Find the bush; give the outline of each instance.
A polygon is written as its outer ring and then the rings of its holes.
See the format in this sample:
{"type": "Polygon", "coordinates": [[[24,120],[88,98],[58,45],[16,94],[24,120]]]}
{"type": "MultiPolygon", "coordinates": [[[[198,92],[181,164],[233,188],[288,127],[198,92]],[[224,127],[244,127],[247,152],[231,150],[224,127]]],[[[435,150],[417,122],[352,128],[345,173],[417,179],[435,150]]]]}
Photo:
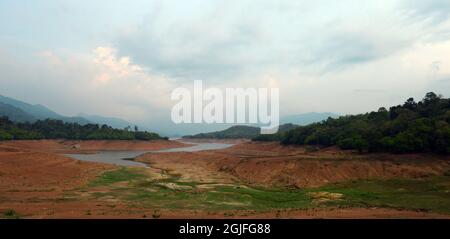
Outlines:
{"type": "Polygon", "coordinates": [[[19,216],[16,212],[16,211],[11,209],[7,209],[3,214],[5,218],[12,219],[18,219],[19,217],[19,216]]]}
{"type": "Polygon", "coordinates": [[[338,143],[338,146],[342,149],[347,150],[354,149],[354,145],[353,138],[347,138],[342,140],[341,139],[338,143]]]}
{"type": "Polygon", "coordinates": [[[338,146],[342,149],[346,150],[355,149],[359,151],[361,153],[366,150],[367,150],[369,145],[368,142],[360,137],[350,137],[352,138],[347,138],[342,140],[338,142],[338,146]]]}
{"type": "Polygon", "coordinates": [[[0,130],[0,141],[5,140],[12,140],[13,138],[14,137],[10,134],[2,130],[0,130]]]}

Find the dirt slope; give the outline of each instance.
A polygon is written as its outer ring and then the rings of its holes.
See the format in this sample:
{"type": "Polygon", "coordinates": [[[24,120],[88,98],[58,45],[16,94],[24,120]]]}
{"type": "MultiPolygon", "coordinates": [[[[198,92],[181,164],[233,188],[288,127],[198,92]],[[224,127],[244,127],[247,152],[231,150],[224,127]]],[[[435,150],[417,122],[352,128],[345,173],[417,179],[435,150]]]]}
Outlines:
{"type": "Polygon", "coordinates": [[[90,199],[74,198],[72,194],[80,192],[80,188],[84,187],[87,183],[105,171],[117,168],[111,165],[79,161],[58,154],[71,151],[80,152],[87,152],[91,150],[109,150],[113,149],[120,150],[132,149],[137,150],[151,150],[184,146],[180,143],[165,141],[153,141],[149,142],[137,141],[86,141],[48,140],[26,141],[10,141],[0,142],[0,218],[6,210],[14,209],[21,216],[43,218],[53,217],[66,218],[74,217],[78,218],[95,214],[100,215],[114,215],[122,211],[127,211],[127,204],[120,202],[108,203],[90,199]]]}
{"type": "Polygon", "coordinates": [[[206,151],[191,153],[148,154],[138,159],[139,161],[150,163],[158,167],[171,170],[187,178],[196,180],[208,178],[210,174],[219,175],[221,179],[234,180],[241,180],[247,183],[268,186],[316,187],[329,183],[360,179],[417,178],[443,174],[450,169],[450,157],[423,155],[401,155],[375,154],[361,155],[351,152],[340,151],[333,148],[329,148],[310,153],[306,152],[304,148],[296,147],[286,147],[271,143],[243,143],[227,149],[215,151],[206,151]]]}
{"type": "MultiPolygon", "coordinates": [[[[434,218],[446,216],[431,213],[375,208],[284,210],[262,212],[248,211],[212,211],[178,210],[135,207],[123,201],[110,199],[100,199],[82,195],[91,195],[96,192],[86,192],[84,188],[85,184],[107,170],[116,168],[115,166],[77,161],[57,154],[70,151],[84,152],[113,149],[130,149],[145,150],[182,146],[184,144],[173,142],[97,141],[84,141],[45,140],[41,141],[13,141],[0,143],[0,213],[13,208],[21,217],[45,218],[151,218],[155,212],[163,218],[265,218],[269,217],[294,218],[434,218]]],[[[240,182],[268,186],[275,185],[301,187],[314,187],[330,182],[336,182],[364,178],[394,178],[398,177],[417,178],[432,175],[440,175],[449,170],[449,159],[437,156],[421,155],[360,155],[331,148],[309,153],[302,148],[294,147],[285,147],[270,143],[252,143],[246,142],[224,150],[189,153],[174,153],[148,154],[140,157],[139,161],[151,163],[153,167],[161,168],[181,177],[201,182],[240,182]]]]}

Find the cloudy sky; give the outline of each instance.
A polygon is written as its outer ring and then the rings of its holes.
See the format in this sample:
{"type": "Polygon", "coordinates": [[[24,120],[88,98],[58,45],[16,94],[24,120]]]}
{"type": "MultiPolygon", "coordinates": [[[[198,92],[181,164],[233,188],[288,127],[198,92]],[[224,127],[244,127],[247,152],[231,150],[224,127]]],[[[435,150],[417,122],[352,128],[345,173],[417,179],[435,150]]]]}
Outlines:
{"type": "Polygon", "coordinates": [[[420,99],[427,91],[434,91],[450,97],[450,0],[318,0],[312,1],[290,0],[223,0],[158,1],[142,0],[127,1],[101,0],[92,1],[82,0],[1,0],[0,8],[0,94],[33,103],[43,104],[61,114],[72,115],[83,113],[118,117],[152,127],[168,120],[171,107],[175,102],[170,101],[170,93],[176,87],[192,85],[194,80],[203,80],[207,87],[261,87],[277,85],[280,89],[281,115],[288,115],[309,112],[361,113],[402,102],[410,96],[420,99]]]}

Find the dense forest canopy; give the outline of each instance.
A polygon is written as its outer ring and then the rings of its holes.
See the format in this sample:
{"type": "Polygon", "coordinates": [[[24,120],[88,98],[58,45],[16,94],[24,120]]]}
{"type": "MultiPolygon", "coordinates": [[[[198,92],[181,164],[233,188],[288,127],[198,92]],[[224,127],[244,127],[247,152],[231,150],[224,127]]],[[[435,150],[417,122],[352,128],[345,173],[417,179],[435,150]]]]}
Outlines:
{"type": "Polygon", "coordinates": [[[91,124],[81,125],[77,123],[68,123],[61,120],[55,120],[49,119],[43,120],[39,120],[33,123],[25,122],[26,123],[14,122],[5,117],[0,117],[0,140],[14,140],[37,139],[62,139],[85,140],[101,140],[145,140],[164,139],[157,134],[143,131],[139,131],[136,126],[132,131],[130,127],[123,129],[116,129],[106,125],[100,126],[96,124],[91,124]]]}
{"type": "Polygon", "coordinates": [[[439,96],[430,91],[420,102],[415,102],[413,98],[408,99],[403,105],[394,106],[389,109],[381,108],[377,111],[364,114],[345,116],[336,119],[330,118],[322,122],[296,128],[292,130],[269,137],[258,137],[253,140],[279,140],[282,144],[289,145],[309,145],[332,146],[336,145],[343,149],[352,149],[360,151],[377,152],[409,153],[412,152],[432,152],[446,154],[450,153],[450,99],[439,96]]]}

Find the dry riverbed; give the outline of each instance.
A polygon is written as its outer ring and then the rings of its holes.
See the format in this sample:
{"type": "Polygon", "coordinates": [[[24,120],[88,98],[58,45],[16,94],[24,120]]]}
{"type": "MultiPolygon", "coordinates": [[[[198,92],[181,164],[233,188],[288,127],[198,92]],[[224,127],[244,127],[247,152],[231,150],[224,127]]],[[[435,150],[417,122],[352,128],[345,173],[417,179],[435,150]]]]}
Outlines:
{"type": "Polygon", "coordinates": [[[13,141],[0,143],[0,217],[11,218],[19,217],[30,218],[443,218],[448,218],[450,214],[450,160],[439,156],[421,155],[362,155],[330,148],[312,152],[300,147],[285,147],[270,143],[255,143],[242,141],[230,148],[211,151],[163,153],[146,153],[135,160],[148,164],[149,168],[125,167],[74,160],[60,155],[64,153],[91,153],[104,150],[156,150],[166,148],[187,146],[180,142],[172,141],[82,141],[44,140],[40,141],[13,141]]]}

